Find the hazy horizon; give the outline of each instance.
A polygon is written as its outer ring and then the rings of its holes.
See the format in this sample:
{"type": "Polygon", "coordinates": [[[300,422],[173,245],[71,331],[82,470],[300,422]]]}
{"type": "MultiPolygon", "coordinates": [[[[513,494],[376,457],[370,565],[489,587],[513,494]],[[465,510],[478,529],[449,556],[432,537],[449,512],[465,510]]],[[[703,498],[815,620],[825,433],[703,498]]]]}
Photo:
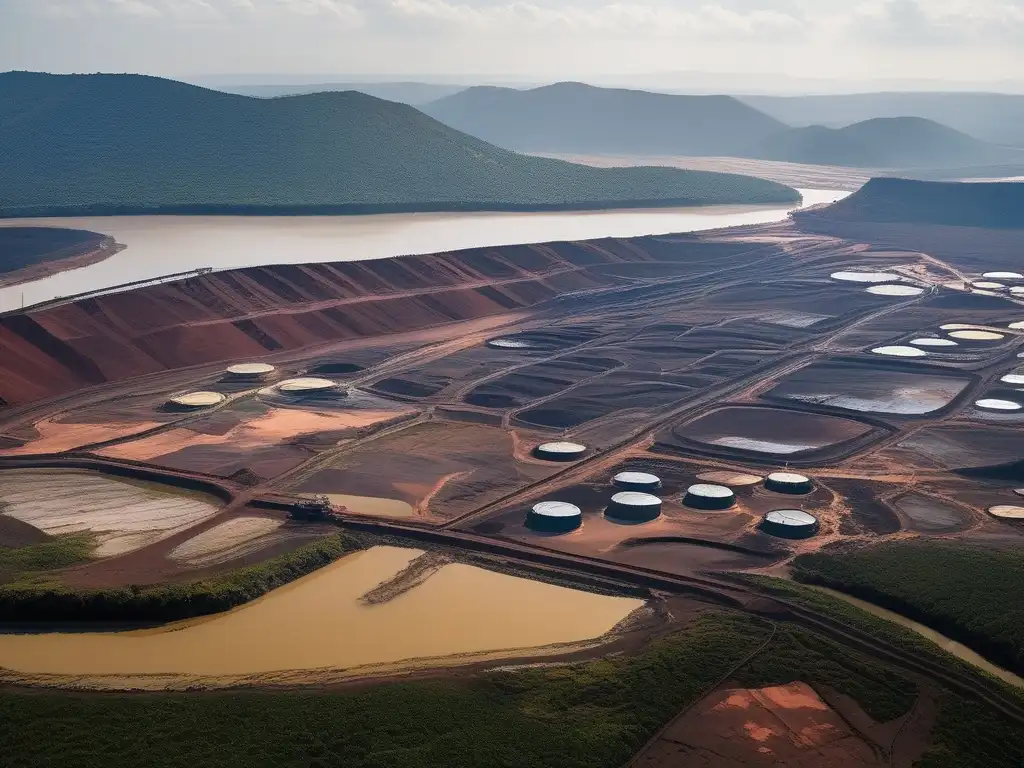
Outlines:
{"type": "Polygon", "coordinates": [[[523,86],[573,79],[600,85],[701,92],[766,93],[846,93],[881,90],[1024,91],[1024,0],[867,0],[853,4],[835,0],[721,0],[714,2],[559,0],[460,2],[453,0],[8,0],[0,5],[0,69],[59,72],[139,72],[210,85],[409,81],[466,85],[485,83],[523,86]]]}

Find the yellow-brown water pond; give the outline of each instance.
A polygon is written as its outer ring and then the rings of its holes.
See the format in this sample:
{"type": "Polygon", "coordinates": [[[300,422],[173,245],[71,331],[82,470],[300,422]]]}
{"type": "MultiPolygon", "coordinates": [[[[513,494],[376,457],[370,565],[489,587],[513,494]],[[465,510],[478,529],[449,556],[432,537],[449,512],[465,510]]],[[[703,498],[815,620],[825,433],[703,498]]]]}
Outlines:
{"type": "Polygon", "coordinates": [[[220,615],[176,623],[161,628],[115,633],[0,634],[0,667],[25,675],[101,676],[172,675],[191,677],[250,676],[291,670],[344,669],[421,658],[525,648],[587,640],[604,634],[643,604],[643,600],[599,595],[514,577],[456,563],[445,564],[423,582],[381,604],[367,605],[359,600],[365,593],[402,571],[421,552],[396,547],[375,547],[352,555],[249,604],[220,615]]]}

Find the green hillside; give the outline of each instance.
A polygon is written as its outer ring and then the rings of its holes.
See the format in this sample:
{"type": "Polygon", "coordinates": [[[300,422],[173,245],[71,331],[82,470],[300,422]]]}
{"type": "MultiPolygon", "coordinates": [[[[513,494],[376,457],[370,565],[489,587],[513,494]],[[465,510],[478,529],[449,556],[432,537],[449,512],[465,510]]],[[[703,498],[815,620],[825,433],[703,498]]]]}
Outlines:
{"type": "Polygon", "coordinates": [[[929,120],[913,117],[871,119],[838,129],[818,125],[783,131],[751,147],[744,155],[763,159],[814,164],[885,168],[944,168],[1024,160],[1024,151],[998,147],[929,120]]]}
{"type": "Polygon", "coordinates": [[[795,218],[799,221],[806,217],[840,221],[927,224],[991,228],[1024,228],[1024,183],[949,183],[887,178],[874,178],[849,197],[822,209],[807,213],[796,213],[795,218]]]}
{"type": "Polygon", "coordinates": [[[661,94],[638,90],[602,88],[579,83],[566,82],[527,90],[499,87],[473,87],[423,106],[424,111],[446,124],[509,149],[546,152],[657,155],[730,155],[788,126],[728,96],[700,96],[661,94]]]}
{"type": "Polygon", "coordinates": [[[135,75],[50,75],[10,71],[0,78],[0,216],[76,213],[201,212],[259,213],[358,212],[418,210],[585,208],[616,206],[791,202],[799,194],[779,184],[743,176],[654,168],[600,169],[515,154],[449,128],[413,108],[354,92],[326,93],[267,99],[217,92],[169,80],[135,75]]]}

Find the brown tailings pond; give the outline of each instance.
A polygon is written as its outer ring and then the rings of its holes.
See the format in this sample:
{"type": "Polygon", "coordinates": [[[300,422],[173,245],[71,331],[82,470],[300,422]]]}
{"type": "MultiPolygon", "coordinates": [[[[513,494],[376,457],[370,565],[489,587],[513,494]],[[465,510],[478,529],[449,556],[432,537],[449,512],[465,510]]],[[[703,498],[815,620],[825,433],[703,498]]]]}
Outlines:
{"type": "Polygon", "coordinates": [[[358,552],[244,606],[216,616],[180,622],[159,628],[117,633],[0,634],[0,667],[24,675],[76,676],[75,684],[115,687],[182,687],[197,680],[246,678],[259,683],[259,676],[292,671],[334,671],[413,660],[574,643],[598,638],[644,604],[638,599],[600,595],[505,575],[458,563],[448,563],[386,602],[367,606],[360,598],[404,570],[421,551],[381,546],[358,552]]]}

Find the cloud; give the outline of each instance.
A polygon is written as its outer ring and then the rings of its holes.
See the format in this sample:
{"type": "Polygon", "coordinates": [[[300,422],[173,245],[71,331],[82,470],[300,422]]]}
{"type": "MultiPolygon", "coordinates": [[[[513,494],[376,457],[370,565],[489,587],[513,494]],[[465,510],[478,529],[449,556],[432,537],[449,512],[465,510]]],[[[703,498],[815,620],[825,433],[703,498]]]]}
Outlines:
{"type": "Polygon", "coordinates": [[[872,0],[853,7],[847,21],[847,30],[857,37],[877,40],[888,44],[897,43],[907,45],[936,44],[949,44],[961,41],[975,41],[984,44],[993,44],[1009,37],[1020,43],[1024,34],[1024,2],[1007,2],[1003,0],[872,0]]]}
{"type": "Polygon", "coordinates": [[[616,2],[591,6],[576,4],[519,2],[491,5],[475,5],[444,0],[389,0],[390,11],[396,17],[471,29],[513,32],[535,30],[554,30],[612,34],[627,34],[636,33],[663,36],[693,35],[706,36],[757,36],[802,29],[802,20],[791,13],[769,10],[738,11],[719,5],[704,5],[688,9],[676,5],[629,2],[616,2]]]}

